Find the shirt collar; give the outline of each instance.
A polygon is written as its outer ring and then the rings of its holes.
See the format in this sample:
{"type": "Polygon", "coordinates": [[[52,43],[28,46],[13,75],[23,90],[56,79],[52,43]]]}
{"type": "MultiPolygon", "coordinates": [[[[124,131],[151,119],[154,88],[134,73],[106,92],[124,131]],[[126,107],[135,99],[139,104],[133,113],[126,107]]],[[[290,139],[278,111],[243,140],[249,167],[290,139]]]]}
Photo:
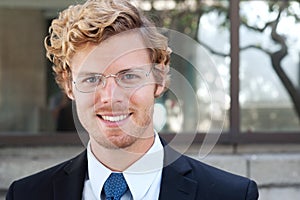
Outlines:
{"type": "Polygon", "coordinates": [[[106,180],[109,176],[111,174],[111,170],[110,170],[100,163],[91,151],[90,142],[89,142],[87,147],[87,151],[88,169],[88,177],[91,183],[92,190],[96,197],[100,197],[100,196],[102,189],[103,186],[106,180]]]}
{"type": "MultiPolygon", "coordinates": [[[[134,163],[127,169],[123,173],[124,176],[133,197],[133,199],[142,199],[149,189],[156,178],[162,173],[164,152],[163,147],[158,135],[155,131],[155,137],[154,142],[152,146],[146,153],[146,154],[134,163]]],[[[87,147],[88,169],[88,176],[91,182],[92,189],[95,195],[99,197],[101,193],[104,184],[106,180],[112,172],[111,170],[106,167],[100,162],[97,159],[91,151],[90,142],[87,147]]]]}

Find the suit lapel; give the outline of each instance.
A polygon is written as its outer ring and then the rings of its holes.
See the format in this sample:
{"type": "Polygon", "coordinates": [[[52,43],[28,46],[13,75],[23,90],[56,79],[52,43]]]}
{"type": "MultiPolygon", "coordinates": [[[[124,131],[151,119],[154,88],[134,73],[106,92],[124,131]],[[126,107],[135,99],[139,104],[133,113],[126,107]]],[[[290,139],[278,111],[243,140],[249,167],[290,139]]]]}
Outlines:
{"type": "Polygon", "coordinates": [[[172,167],[167,167],[163,170],[163,174],[161,186],[159,200],[179,199],[182,200],[190,200],[195,199],[197,184],[197,182],[185,177],[176,170],[171,168],[172,167]]]}
{"type": "MultiPolygon", "coordinates": [[[[187,177],[188,174],[192,173],[192,169],[187,163],[185,159],[179,153],[175,151],[170,147],[163,141],[162,142],[164,149],[164,168],[162,174],[162,179],[159,200],[167,200],[171,199],[190,200],[194,199],[197,191],[197,182],[187,177]]],[[[86,151],[85,151],[72,160],[61,170],[57,173],[53,180],[54,200],[81,200],[84,183],[87,170],[87,158],[86,151]]]]}
{"type": "Polygon", "coordinates": [[[77,157],[70,161],[69,162],[60,173],[58,173],[54,179],[53,183],[54,191],[54,199],[57,200],[65,200],[69,199],[72,200],[81,200],[84,183],[85,178],[87,169],[87,160],[86,151],[82,153],[77,157]]]}
{"type": "Polygon", "coordinates": [[[182,200],[190,200],[195,199],[196,194],[197,190],[197,182],[187,177],[188,174],[192,173],[192,169],[187,163],[185,159],[179,153],[175,151],[163,141],[162,141],[164,148],[164,167],[162,175],[162,179],[159,200],[179,199],[182,200]]]}

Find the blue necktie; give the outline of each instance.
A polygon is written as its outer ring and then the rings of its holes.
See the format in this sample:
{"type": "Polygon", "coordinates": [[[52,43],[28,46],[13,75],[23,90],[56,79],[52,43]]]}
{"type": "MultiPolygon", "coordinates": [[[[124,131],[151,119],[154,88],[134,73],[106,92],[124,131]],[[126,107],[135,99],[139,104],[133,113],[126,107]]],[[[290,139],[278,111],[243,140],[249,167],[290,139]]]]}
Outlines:
{"type": "Polygon", "coordinates": [[[120,200],[120,199],[125,193],[128,189],[128,187],[125,179],[122,173],[112,173],[108,178],[104,184],[104,191],[106,198],[106,200],[120,200]]]}

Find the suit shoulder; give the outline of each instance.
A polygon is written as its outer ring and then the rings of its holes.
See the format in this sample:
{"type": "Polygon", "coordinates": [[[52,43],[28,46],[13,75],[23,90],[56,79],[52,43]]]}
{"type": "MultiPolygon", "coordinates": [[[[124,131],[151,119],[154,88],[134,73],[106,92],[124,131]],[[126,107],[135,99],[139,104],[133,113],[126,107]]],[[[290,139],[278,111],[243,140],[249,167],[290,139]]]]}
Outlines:
{"type": "Polygon", "coordinates": [[[253,199],[253,200],[258,198],[258,190],[255,181],[249,179],[249,178],[245,177],[235,174],[229,172],[212,166],[187,156],[182,156],[181,159],[184,159],[180,162],[185,162],[189,165],[190,169],[186,176],[198,182],[199,189],[203,189],[206,188],[206,191],[214,191],[213,195],[227,197],[223,199],[253,199]]]}
{"type": "Polygon", "coordinates": [[[194,175],[203,177],[205,175],[215,179],[218,179],[226,181],[226,180],[230,180],[230,182],[235,181],[249,181],[249,179],[245,177],[235,174],[232,173],[216,167],[210,165],[195,159],[184,155],[182,158],[189,164],[192,169],[194,175]]]}
{"type": "MultiPolygon", "coordinates": [[[[44,191],[52,188],[53,181],[56,177],[60,177],[65,175],[66,173],[70,173],[73,169],[69,166],[75,166],[71,163],[78,162],[82,162],[82,159],[86,158],[85,157],[85,152],[84,152],[73,158],[58,164],[54,166],[38,172],[36,173],[20,179],[13,182],[9,188],[8,195],[10,194],[19,195],[21,194],[27,197],[29,195],[30,197],[32,191],[34,191],[36,195],[40,192],[46,192],[44,191]]],[[[31,199],[29,198],[23,198],[26,199],[31,199]]]]}
{"type": "Polygon", "coordinates": [[[40,179],[47,180],[46,177],[50,177],[49,178],[57,174],[58,173],[62,172],[65,167],[70,163],[72,163],[74,159],[76,159],[76,157],[65,161],[64,161],[53,166],[37,172],[33,174],[20,179],[15,182],[26,182],[40,179]]]}

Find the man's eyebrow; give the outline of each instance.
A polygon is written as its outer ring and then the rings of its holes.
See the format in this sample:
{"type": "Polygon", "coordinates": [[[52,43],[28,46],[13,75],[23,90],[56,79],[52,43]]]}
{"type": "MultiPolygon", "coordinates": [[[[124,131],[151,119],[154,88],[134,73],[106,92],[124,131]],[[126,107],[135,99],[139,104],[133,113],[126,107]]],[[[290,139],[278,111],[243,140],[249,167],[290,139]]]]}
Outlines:
{"type": "Polygon", "coordinates": [[[78,73],[77,77],[78,75],[78,77],[87,76],[100,75],[102,75],[102,73],[92,72],[82,72],[78,73]]]}
{"type": "Polygon", "coordinates": [[[126,68],[116,73],[121,73],[129,71],[138,70],[143,70],[146,68],[144,67],[130,67],[126,68]]]}
{"type": "Polygon", "coordinates": [[[134,70],[135,68],[134,69],[130,68],[126,68],[126,69],[121,70],[117,72],[117,74],[126,72],[134,70]]]}
{"type": "MultiPolygon", "coordinates": [[[[126,67],[126,68],[119,71],[116,73],[122,73],[135,70],[144,70],[145,68],[145,66],[141,67],[142,66],[133,67],[130,66],[126,67]]],[[[104,75],[104,73],[95,72],[81,71],[83,72],[79,72],[77,76],[79,77],[86,76],[100,75],[104,75]]]]}

